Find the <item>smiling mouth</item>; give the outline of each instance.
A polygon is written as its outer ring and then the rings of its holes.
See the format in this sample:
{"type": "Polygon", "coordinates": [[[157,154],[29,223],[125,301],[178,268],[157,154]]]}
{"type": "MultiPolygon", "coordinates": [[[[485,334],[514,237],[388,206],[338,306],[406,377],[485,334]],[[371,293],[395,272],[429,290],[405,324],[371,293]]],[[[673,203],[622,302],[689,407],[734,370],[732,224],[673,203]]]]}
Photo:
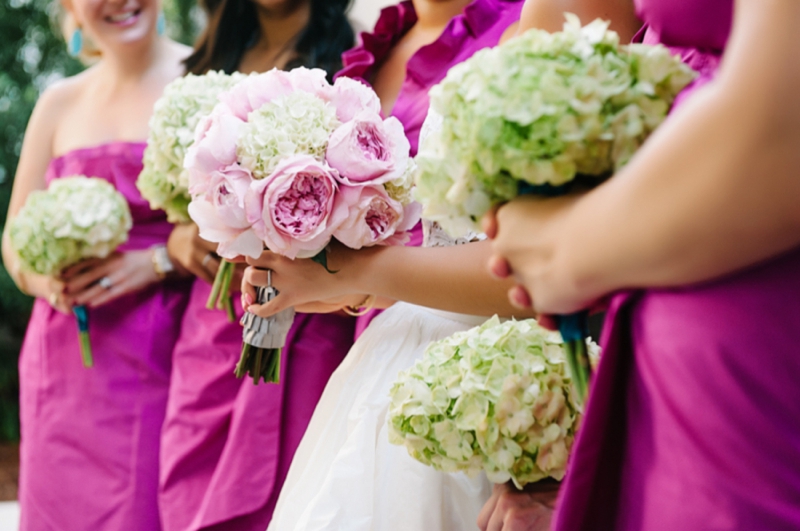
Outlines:
{"type": "Polygon", "coordinates": [[[106,19],[109,22],[117,24],[126,22],[132,19],[140,14],[142,10],[138,9],[137,10],[108,16],[106,19]]]}

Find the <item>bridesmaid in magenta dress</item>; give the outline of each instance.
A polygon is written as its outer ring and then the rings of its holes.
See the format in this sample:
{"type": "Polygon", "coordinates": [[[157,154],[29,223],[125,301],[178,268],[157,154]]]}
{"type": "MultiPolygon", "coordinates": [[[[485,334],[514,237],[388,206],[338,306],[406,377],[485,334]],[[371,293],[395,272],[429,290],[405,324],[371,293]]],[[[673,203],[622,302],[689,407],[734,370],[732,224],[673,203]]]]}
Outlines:
{"type": "MultiPolygon", "coordinates": [[[[229,322],[225,313],[204,308],[211,290],[209,268],[217,266],[218,260],[210,253],[217,247],[197,240],[194,223],[177,227],[170,239],[170,250],[180,263],[197,275],[173,357],[173,370],[161,451],[160,500],[162,523],[166,531],[222,530],[265,531],[295,451],[328,379],[353,344],[355,319],[343,314],[297,314],[282,353],[280,384],[254,384],[250,378],[236,379],[233,369],[240,356],[243,329],[238,322],[229,322]]],[[[198,74],[211,70],[252,72],[301,66],[324,68],[331,74],[340,68],[341,53],[353,45],[354,35],[345,16],[346,0],[286,0],[276,1],[226,0],[210,16],[208,30],[187,62],[188,71],[198,74]]],[[[242,315],[238,293],[234,298],[237,317],[242,315]]]]}
{"type": "MultiPolygon", "coordinates": [[[[23,529],[160,529],[156,498],[160,428],[165,415],[173,347],[177,339],[180,321],[188,300],[188,283],[164,280],[90,310],[90,334],[96,365],[89,370],[82,366],[74,316],[58,312],[40,297],[36,300],[20,358],[21,406],[21,469],[19,490],[23,529]]],[[[162,212],[151,210],[134,185],[141,170],[145,143],[115,142],[94,147],[73,150],[51,160],[46,176],[47,183],[64,176],[85,175],[100,177],[113,184],[128,200],[134,223],[127,243],[120,247],[120,252],[140,251],[165,244],[171,228],[162,212]]]]}
{"type": "Polygon", "coordinates": [[[165,246],[171,227],[163,212],[153,211],[135,188],[146,144],[128,139],[146,139],[150,112],[166,84],[179,75],[188,49],[157,35],[158,4],[138,2],[136,8],[115,3],[76,0],[69,4],[71,14],[102,53],[102,59],[84,72],[48,88],[38,102],[27,129],[8,214],[14,217],[30,193],[57,179],[78,174],[106,179],[127,199],[134,220],[128,241],[107,259],[89,261],[67,271],[64,278],[50,278],[22,270],[5,237],[2,258],[20,288],[37,297],[19,361],[21,400],[21,433],[19,493],[22,531],[88,530],[156,531],[160,529],[157,492],[160,431],[165,415],[173,349],[188,299],[189,284],[170,275],[165,246]],[[94,366],[86,369],[81,362],[76,322],[70,310],[73,304],[88,305],[94,366]]]}
{"type": "MultiPolygon", "coordinates": [[[[671,118],[625,171],[628,181],[610,182],[582,200],[558,223],[520,201],[500,210],[497,250],[508,259],[539,309],[554,313],[570,311],[613,289],[658,286],[619,294],[612,299],[603,341],[604,351],[557,512],[555,530],[800,530],[800,338],[800,243],[795,201],[800,189],[797,178],[800,113],[797,103],[756,106],[797,92],[800,58],[795,41],[800,15],[797,2],[771,2],[720,0],[640,0],[635,3],[645,24],[643,42],[669,45],[702,75],[683,93],[671,118]],[[644,231],[614,231],[619,245],[597,235],[609,229],[610,211],[621,207],[621,192],[638,181],[639,193],[625,194],[627,223],[644,231]],[[534,235],[524,244],[510,234],[531,222],[552,223],[558,242],[534,235]],[[593,236],[622,259],[600,265],[603,251],[586,243],[593,236]],[[535,257],[528,249],[559,249],[560,262],[535,257]],[[640,193],[659,180],[675,178],[655,196],[640,193]],[[694,220],[681,233],[669,212],[694,220]],[[635,205],[649,200],[659,213],[655,218],[635,205]],[[560,276],[544,272],[561,268],[560,276]],[[570,260],[586,260],[579,267],[570,260]]],[[[502,261],[492,264],[502,273],[502,261]]]]}
{"type": "MultiPolygon", "coordinates": [[[[454,17],[436,40],[420,48],[408,59],[405,69],[406,73],[395,102],[390,108],[390,115],[395,117],[402,123],[411,147],[411,157],[416,155],[422,125],[428,113],[429,103],[428,91],[442,80],[451,67],[466,60],[482,48],[495,46],[503,35],[519,18],[522,0],[507,0],[485,1],[481,0],[468,3],[460,16],[454,17]]],[[[389,57],[395,46],[418,21],[413,0],[407,0],[398,4],[383,9],[372,33],[361,33],[359,46],[342,55],[344,68],[336,75],[354,78],[371,85],[378,71],[389,57]]],[[[356,338],[360,335],[381,310],[372,310],[357,319],[356,338]]],[[[419,224],[414,230],[407,246],[420,246],[423,240],[422,229],[419,224]]]]}

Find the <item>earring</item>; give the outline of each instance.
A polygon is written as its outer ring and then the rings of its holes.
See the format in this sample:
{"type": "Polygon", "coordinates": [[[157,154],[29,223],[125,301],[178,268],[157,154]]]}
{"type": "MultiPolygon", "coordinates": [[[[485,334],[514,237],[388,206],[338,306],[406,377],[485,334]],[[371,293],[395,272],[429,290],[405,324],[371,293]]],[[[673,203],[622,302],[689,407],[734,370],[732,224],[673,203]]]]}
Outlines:
{"type": "Polygon", "coordinates": [[[166,28],[166,19],[163,11],[158,14],[156,29],[158,35],[164,35],[166,28]]]}
{"type": "Polygon", "coordinates": [[[79,55],[83,47],[83,38],[82,31],[79,26],[73,32],[69,42],[68,49],[68,54],[73,57],[75,57],[79,55]]]}

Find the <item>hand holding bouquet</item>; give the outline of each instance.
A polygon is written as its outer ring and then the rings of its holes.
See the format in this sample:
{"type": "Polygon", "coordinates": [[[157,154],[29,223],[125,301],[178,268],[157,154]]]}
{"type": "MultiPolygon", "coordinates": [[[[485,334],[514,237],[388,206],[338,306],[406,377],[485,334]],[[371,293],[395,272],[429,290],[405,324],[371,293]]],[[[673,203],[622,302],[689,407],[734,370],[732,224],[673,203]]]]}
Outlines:
{"type": "MultiPolygon", "coordinates": [[[[103,179],[81,176],[58,178],[52,182],[47,190],[31,192],[22,208],[11,222],[9,230],[11,244],[25,269],[45,276],[58,276],[66,268],[88,258],[105,258],[127,240],[132,221],[127,201],[112,185],[103,179]]],[[[78,321],[80,343],[84,366],[91,367],[93,363],[88,331],[88,313],[85,306],[75,306],[73,311],[78,321]]]]}
{"type": "MultiPolygon", "coordinates": [[[[519,488],[547,477],[559,480],[563,478],[582,410],[570,381],[563,344],[558,334],[542,328],[533,320],[501,322],[496,316],[480,326],[429,345],[422,358],[410,369],[402,373],[390,391],[391,401],[388,418],[390,442],[405,446],[412,457],[439,470],[475,474],[484,469],[491,482],[502,483],[511,480],[519,488]]],[[[590,342],[588,346],[593,356],[599,355],[599,347],[590,342]]]]}
{"type": "MultiPolygon", "coordinates": [[[[451,69],[446,78],[431,90],[431,109],[443,117],[442,127],[424,139],[419,150],[416,196],[424,206],[424,217],[435,221],[455,236],[476,228],[481,217],[493,206],[523,194],[557,195],[566,193],[577,179],[591,185],[599,182],[627,163],[655,128],[663,122],[676,95],[694,79],[695,73],[664,47],[635,44],[620,47],[618,35],[608,29],[608,23],[598,20],[582,28],[576,16],[569,14],[563,31],[553,34],[535,29],[494,49],[479,51],[474,57],[451,69]]],[[[588,365],[585,348],[585,313],[559,317],[559,327],[567,343],[568,359],[580,400],[584,401],[588,385],[588,365]]]]}
{"type": "MultiPolygon", "coordinates": [[[[265,249],[289,258],[311,258],[327,267],[325,250],[332,238],[355,250],[365,246],[403,244],[408,238],[407,232],[418,222],[420,207],[411,201],[411,166],[408,143],[401,124],[395,118],[381,119],[379,100],[371,88],[344,77],[332,85],[327,82],[324,71],[300,68],[287,72],[275,70],[249,77],[222,95],[216,109],[197,126],[196,139],[186,158],[192,201],[188,209],[203,238],[219,243],[218,254],[229,259],[242,255],[258,258],[265,249]]],[[[280,350],[292,321],[291,309],[267,319],[245,315],[245,343],[237,374],[250,373],[255,380],[278,381],[280,350]]],[[[259,290],[259,304],[278,293],[269,286],[259,290]]]]}

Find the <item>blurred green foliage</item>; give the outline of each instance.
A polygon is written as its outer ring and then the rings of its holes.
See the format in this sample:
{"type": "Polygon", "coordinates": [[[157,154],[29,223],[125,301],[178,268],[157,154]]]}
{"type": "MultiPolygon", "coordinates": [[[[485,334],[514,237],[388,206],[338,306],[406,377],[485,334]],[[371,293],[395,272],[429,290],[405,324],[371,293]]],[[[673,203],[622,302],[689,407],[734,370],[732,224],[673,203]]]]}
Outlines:
{"type": "MultiPolygon", "coordinates": [[[[56,22],[58,0],[0,0],[0,230],[3,229],[14,176],[26,126],[34,105],[41,91],[53,81],[79,72],[84,67],[68,55],[56,22]]],[[[17,359],[32,305],[32,299],[20,293],[0,262],[0,440],[16,440],[19,436],[17,359]]],[[[168,35],[184,43],[192,42],[202,21],[195,4],[195,0],[166,0],[163,7],[167,19],[168,35]]]]}

